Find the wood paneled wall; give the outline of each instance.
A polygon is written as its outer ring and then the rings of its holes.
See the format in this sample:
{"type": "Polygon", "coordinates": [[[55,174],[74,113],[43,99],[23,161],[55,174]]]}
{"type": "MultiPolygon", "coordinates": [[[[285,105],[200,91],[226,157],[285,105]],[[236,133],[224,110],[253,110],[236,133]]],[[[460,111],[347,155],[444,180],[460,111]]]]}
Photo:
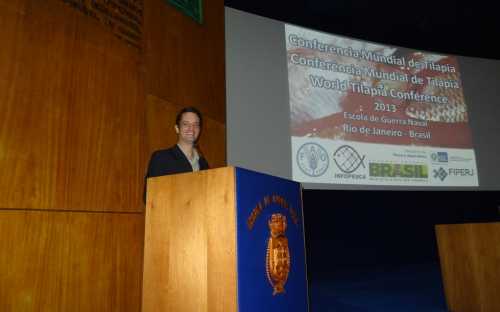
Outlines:
{"type": "Polygon", "coordinates": [[[223,0],[215,0],[203,1],[204,23],[200,25],[170,5],[165,5],[165,0],[147,0],[145,4],[144,18],[145,36],[145,64],[147,73],[146,84],[146,90],[148,94],[152,94],[178,106],[195,106],[203,108],[206,115],[225,125],[225,74],[224,35],[224,5],[223,0]]]}
{"type": "Polygon", "coordinates": [[[175,140],[167,130],[180,106],[195,105],[207,116],[201,146],[212,167],[225,165],[224,22],[222,0],[204,1],[205,25],[199,25],[161,0],[145,0],[143,51],[126,45],[98,22],[58,0],[0,0],[0,167],[0,311],[140,311],[144,209],[142,201],[143,181],[148,156],[152,150],[173,144],[175,140]],[[155,104],[160,113],[154,113],[155,104]]]}
{"type": "Polygon", "coordinates": [[[7,311],[118,311],[139,311],[141,299],[144,225],[144,216],[139,214],[62,212],[44,211],[11,211],[0,211],[0,311],[7,311]]]}
{"type": "Polygon", "coordinates": [[[0,207],[21,209],[26,208],[41,209],[141,211],[142,166],[145,160],[142,139],[144,128],[144,88],[138,53],[108,32],[98,23],[58,1],[33,1],[18,5],[22,13],[7,10],[1,13],[0,39],[3,43],[0,61],[0,165],[2,171],[0,178],[0,207]]]}
{"type": "Polygon", "coordinates": [[[475,311],[479,312],[500,311],[500,298],[498,294],[500,287],[500,223],[480,223],[476,224],[437,225],[436,230],[444,287],[449,311],[475,311]]]}

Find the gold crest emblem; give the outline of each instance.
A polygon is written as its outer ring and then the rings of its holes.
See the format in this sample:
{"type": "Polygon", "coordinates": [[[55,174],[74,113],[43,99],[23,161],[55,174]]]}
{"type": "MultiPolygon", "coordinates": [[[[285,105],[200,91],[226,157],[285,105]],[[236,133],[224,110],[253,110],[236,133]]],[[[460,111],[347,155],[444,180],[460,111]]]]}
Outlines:
{"type": "Polygon", "coordinates": [[[285,292],[284,285],[286,284],[290,270],[290,255],[288,245],[288,240],[285,234],[287,226],[287,221],[285,216],[279,213],[272,214],[272,215],[268,222],[268,224],[270,231],[270,236],[268,240],[266,259],[266,270],[268,279],[273,289],[273,296],[285,292]]]}

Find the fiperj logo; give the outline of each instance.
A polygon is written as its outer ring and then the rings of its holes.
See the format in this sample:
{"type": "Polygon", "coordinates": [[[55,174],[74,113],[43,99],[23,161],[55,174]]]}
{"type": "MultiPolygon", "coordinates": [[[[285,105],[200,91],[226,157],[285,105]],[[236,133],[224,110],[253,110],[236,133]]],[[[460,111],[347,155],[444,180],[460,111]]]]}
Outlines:
{"type": "Polygon", "coordinates": [[[439,169],[435,169],[433,170],[434,174],[434,178],[439,179],[443,182],[448,176],[463,177],[470,177],[475,175],[474,170],[475,169],[463,168],[448,168],[447,170],[441,167],[439,169]]]}
{"type": "Polygon", "coordinates": [[[444,163],[448,162],[448,153],[446,152],[438,152],[434,153],[431,153],[431,157],[432,161],[436,162],[440,162],[444,163]]]}
{"type": "Polygon", "coordinates": [[[318,144],[314,143],[306,143],[300,147],[297,153],[296,160],[298,165],[302,172],[309,176],[314,177],[319,177],[325,173],[329,166],[329,159],[328,155],[326,151],[323,147],[318,144]]]}
{"type": "Polygon", "coordinates": [[[448,172],[449,175],[465,177],[464,176],[475,176],[474,169],[466,168],[450,168],[449,167],[448,172]]]}
{"type": "Polygon", "coordinates": [[[434,178],[441,179],[439,180],[444,181],[448,175],[446,171],[446,170],[441,167],[439,169],[435,169],[433,170],[434,176],[434,178]]]}

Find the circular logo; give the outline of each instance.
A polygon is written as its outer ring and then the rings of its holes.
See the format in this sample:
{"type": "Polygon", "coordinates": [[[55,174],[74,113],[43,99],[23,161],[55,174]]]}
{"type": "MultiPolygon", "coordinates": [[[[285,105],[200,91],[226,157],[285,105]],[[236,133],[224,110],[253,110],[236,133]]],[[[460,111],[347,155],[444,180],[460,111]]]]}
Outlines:
{"type": "Polygon", "coordinates": [[[437,153],[431,153],[431,158],[433,161],[437,161],[438,160],[438,156],[437,153]]]}
{"type": "Polygon", "coordinates": [[[309,176],[314,177],[318,177],[324,174],[328,168],[329,164],[329,158],[327,153],[325,149],[318,144],[314,143],[306,143],[300,147],[297,153],[297,163],[302,172],[309,176]]]}

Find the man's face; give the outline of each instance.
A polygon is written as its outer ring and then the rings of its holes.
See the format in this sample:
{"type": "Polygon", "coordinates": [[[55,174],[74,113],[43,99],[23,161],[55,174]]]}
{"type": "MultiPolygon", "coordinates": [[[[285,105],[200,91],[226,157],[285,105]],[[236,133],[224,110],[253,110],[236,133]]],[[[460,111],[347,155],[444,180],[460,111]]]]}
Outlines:
{"type": "Polygon", "coordinates": [[[189,112],[185,112],[187,113],[182,114],[180,122],[179,121],[178,132],[179,140],[180,142],[194,144],[198,138],[200,131],[200,121],[198,117],[195,113],[189,112]]]}

